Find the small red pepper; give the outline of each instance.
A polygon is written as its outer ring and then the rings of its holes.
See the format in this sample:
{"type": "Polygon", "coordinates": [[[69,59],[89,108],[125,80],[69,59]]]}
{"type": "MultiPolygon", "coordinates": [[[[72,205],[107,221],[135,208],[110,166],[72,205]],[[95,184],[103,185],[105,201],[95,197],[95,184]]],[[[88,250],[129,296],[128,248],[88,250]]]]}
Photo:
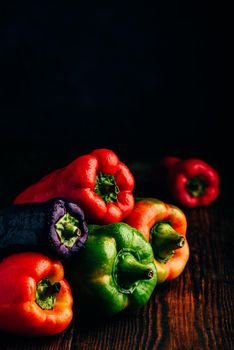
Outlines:
{"type": "Polygon", "coordinates": [[[182,160],[175,157],[165,157],[162,162],[167,172],[168,188],[175,200],[181,205],[188,208],[191,208],[199,206],[207,206],[216,200],[219,195],[219,185],[220,181],[218,172],[212,167],[204,161],[200,159],[188,159],[182,160]]]}
{"type": "Polygon", "coordinates": [[[37,202],[46,201],[55,197],[63,197],[80,205],[84,211],[86,219],[91,223],[104,223],[104,224],[122,221],[132,211],[134,204],[134,200],[132,192],[134,185],[134,179],[128,167],[118,159],[117,155],[112,150],[104,149],[97,149],[87,155],[84,155],[79,157],[65,167],[54,171],[34,184],[29,187],[16,197],[14,201],[15,204],[31,202],[37,202]]]}
{"type": "Polygon", "coordinates": [[[143,198],[136,201],[134,208],[130,215],[125,220],[126,223],[135,228],[142,233],[146,240],[150,242],[153,249],[158,276],[158,284],[163,283],[164,281],[173,279],[179,276],[186,266],[189,256],[189,246],[186,238],[187,222],[185,215],[178,207],[171,205],[154,198],[143,198]]]}
{"type": "Polygon", "coordinates": [[[72,309],[73,301],[71,290],[69,284],[64,278],[64,270],[60,261],[50,259],[43,254],[31,252],[12,254],[4,259],[0,264],[0,330],[19,335],[34,336],[44,336],[56,334],[62,332],[71,322],[73,315],[72,309]]]}

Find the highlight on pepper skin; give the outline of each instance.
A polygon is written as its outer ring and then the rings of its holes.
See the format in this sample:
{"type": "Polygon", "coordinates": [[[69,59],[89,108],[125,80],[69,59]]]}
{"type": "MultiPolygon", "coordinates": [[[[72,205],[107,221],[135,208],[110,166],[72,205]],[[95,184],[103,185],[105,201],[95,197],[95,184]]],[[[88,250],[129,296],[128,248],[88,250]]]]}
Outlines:
{"type": "Polygon", "coordinates": [[[142,198],[136,201],[134,208],[130,215],[124,220],[127,224],[137,229],[152,246],[154,254],[154,261],[157,269],[158,281],[157,283],[160,284],[164,282],[178,277],[183,271],[189,258],[189,246],[186,238],[187,222],[185,214],[177,207],[154,198],[142,198]]]}
{"type": "Polygon", "coordinates": [[[155,288],[157,283],[157,273],[154,261],[154,257],[152,248],[139,231],[122,222],[105,225],[88,225],[89,231],[89,238],[84,249],[79,256],[68,270],[68,280],[73,287],[73,293],[74,297],[78,302],[77,304],[79,309],[86,313],[89,310],[98,317],[110,317],[124,310],[135,310],[146,304],[155,288]]]}
{"type": "Polygon", "coordinates": [[[104,224],[122,221],[131,211],[134,205],[134,198],[132,193],[134,186],[134,178],[129,168],[119,160],[118,156],[111,150],[102,148],[94,150],[89,154],[81,155],[63,168],[55,170],[35,183],[31,185],[14,198],[14,204],[33,202],[43,202],[55,197],[62,197],[74,202],[81,206],[89,223],[104,224]]]}
{"type": "Polygon", "coordinates": [[[0,264],[0,278],[1,282],[0,305],[0,329],[8,333],[27,336],[45,336],[57,334],[65,330],[71,322],[73,317],[73,298],[70,286],[64,277],[64,271],[63,266],[59,260],[52,260],[46,256],[40,253],[30,252],[13,254],[5,258],[0,264]]]}

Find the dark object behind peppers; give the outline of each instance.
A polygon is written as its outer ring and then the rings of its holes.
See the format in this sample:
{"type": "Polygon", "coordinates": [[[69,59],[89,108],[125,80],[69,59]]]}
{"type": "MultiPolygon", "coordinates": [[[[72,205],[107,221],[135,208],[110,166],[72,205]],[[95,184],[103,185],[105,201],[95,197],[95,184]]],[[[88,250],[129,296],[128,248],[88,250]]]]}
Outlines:
{"type": "Polygon", "coordinates": [[[23,204],[13,205],[0,211],[0,259],[14,252],[27,251],[31,250],[44,252],[61,259],[67,259],[74,255],[82,248],[86,241],[88,236],[88,228],[84,218],[84,214],[81,208],[75,204],[63,199],[57,198],[46,202],[40,203],[23,204]]]}
{"type": "Polygon", "coordinates": [[[166,171],[166,179],[169,192],[180,205],[189,208],[200,206],[207,206],[216,200],[219,195],[219,175],[217,171],[207,163],[200,159],[188,159],[182,160],[175,157],[166,157],[162,160],[162,164],[166,171]]]}
{"type": "Polygon", "coordinates": [[[64,278],[64,269],[62,263],[58,260],[52,260],[43,254],[36,252],[24,252],[10,255],[0,262],[0,329],[9,333],[27,336],[46,336],[59,333],[66,329],[72,320],[73,314],[72,308],[73,304],[73,299],[70,286],[64,278]]]}
{"type": "Polygon", "coordinates": [[[54,171],[41,179],[27,188],[16,197],[14,201],[15,204],[34,202],[43,202],[55,197],[62,197],[77,203],[81,206],[84,211],[86,219],[89,223],[98,224],[106,224],[114,222],[119,222],[129,214],[134,206],[134,200],[132,192],[134,185],[134,179],[128,167],[118,159],[117,155],[112,150],[106,149],[96,149],[89,154],[83,155],[74,160],[63,168],[54,171]]]}
{"type": "Polygon", "coordinates": [[[95,225],[89,225],[89,237],[84,248],[73,262],[68,270],[68,274],[73,290],[74,299],[79,302],[78,307],[81,313],[87,314],[88,310],[91,310],[93,316],[100,317],[112,316],[124,310],[134,310],[145,305],[148,301],[156,285],[157,279],[157,275],[152,247],[146,240],[140,232],[125,223],[115,223],[101,226],[95,225]]]}

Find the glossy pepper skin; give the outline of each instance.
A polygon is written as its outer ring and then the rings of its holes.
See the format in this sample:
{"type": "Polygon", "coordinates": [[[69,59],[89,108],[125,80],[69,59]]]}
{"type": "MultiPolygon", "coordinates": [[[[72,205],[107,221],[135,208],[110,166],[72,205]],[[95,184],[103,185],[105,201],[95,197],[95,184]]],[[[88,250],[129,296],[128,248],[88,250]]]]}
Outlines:
{"type": "Polygon", "coordinates": [[[173,279],[179,276],[186,266],[189,256],[189,247],[186,239],[187,221],[183,212],[175,206],[163,202],[155,198],[143,198],[136,201],[134,208],[130,215],[124,220],[127,224],[137,229],[151,244],[154,252],[155,262],[158,274],[158,284],[163,283],[164,281],[173,279]]]}
{"type": "Polygon", "coordinates": [[[220,181],[218,172],[212,167],[204,161],[200,159],[188,159],[182,160],[175,157],[165,157],[162,162],[167,171],[167,175],[169,191],[177,202],[182,206],[187,208],[191,208],[199,206],[207,206],[214,202],[219,195],[219,187],[220,181]]]}
{"type": "Polygon", "coordinates": [[[139,232],[125,223],[114,223],[107,225],[89,225],[89,236],[85,248],[72,264],[70,277],[73,288],[73,295],[80,303],[77,308],[82,308],[87,314],[87,310],[91,309],[93,314],[98,317],[103,317],[112,316],[124,310],[134,310],[146,304],[150,297],[157,283],[157,274],[154,262],[153,252],[151,246],[139,232]]]}
{"type": "Polygon", "coordinates": [[[63,197],[76,203],[81,206],[84,211],[87,221],[94,224],[104,224],[122,221],[132,211],[134,204],[134,199],[132,193],[134,186],[134,179],[132,174],[127,166],[119,160],[117,155],[111,150],[107,149],[96,149],[89,154],[80,156],[72,162],[63,168],[56,170],[29,187],[17,196],[14,201],[15,204],[30,202],[37,202],[46,201],[51,198],[56,197],[63,197]]]}
{"type": "Polygon", "coordinates": [[[46,336],[56,334],[62,332],[71,322],[73,315],[72,307],[73,305],[73,299],[70,287],[68,283],[64,278],[64,270],[60,261],[50,259],[43,254],[30,252],[12,254],[4,259],[0,264],[0,330],[15,334],[27,336],[46,336]]]}

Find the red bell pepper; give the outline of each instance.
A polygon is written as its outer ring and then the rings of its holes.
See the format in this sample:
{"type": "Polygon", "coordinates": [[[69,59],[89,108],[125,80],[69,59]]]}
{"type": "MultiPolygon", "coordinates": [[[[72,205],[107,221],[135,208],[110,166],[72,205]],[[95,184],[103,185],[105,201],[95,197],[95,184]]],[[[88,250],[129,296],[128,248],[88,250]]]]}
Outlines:
{"type": "Polygon", "coordinates": [[[104,149],[97,149],[89,154],[81,156],[63,168],[56,170],[29,187],[17,196],[14,201],[15,204],[21,203],[46,201],[51,198],[58,197],[63,197],[80,205],[84,211],[86,219],[91,223],[110,223],[122,221],[132,211],[134,204],[134,199],[132,193],[134,185],[134,179],[128,167],[118,159],[117,155],[112,150],[104,149]]]}
{"type": "Polygon", "coordinates": [[[4,259],[0,264],[0,330],[15,334],[33,336],[44,336],[56,334],[62,332],[71,322],[73,315],[72,307],[73,305],[73,299],[70,287],[68,283],[64,278],[64,270],[60,261],[52,260],[40,253],[26,252],[11,255],[4,259]]]}
{"type": "Polygon", "coordinates": [[[188,208],[191,208],[199,206],[207,206],[216,200],[219,195],[219,187],[220,181],[218,172],[206,162],[200,159],[188,159],[182,160],[175,157],[165,157],[162,162],[167,172],[168,188],[175,200],[181,205],[188,208]]]}
{"type": "Polygon", "coordinates": [[[168,204],[154,198],[144,198],[137,201],[132,212],[125,220],[126,223],[135,228],[142,233],[146,240],[150,242],[153,249],[158,276],[158,284],[163,283],[164,281],[173,279],[179,276],[186,266],[189,256],[189,246],[186,238],[187,222],[185,215],[178,207],[168,204]]]}

